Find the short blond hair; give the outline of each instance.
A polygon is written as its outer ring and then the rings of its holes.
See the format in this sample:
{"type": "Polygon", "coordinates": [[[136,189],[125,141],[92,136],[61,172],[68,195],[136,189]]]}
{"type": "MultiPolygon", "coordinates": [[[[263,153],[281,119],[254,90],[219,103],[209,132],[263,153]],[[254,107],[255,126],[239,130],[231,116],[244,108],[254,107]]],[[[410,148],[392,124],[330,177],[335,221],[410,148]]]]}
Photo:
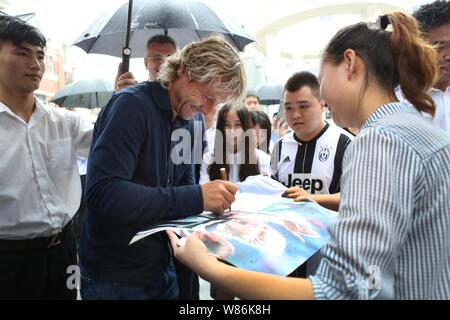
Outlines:
{"type": "Polygon", "coordinates": [[[245,94],[246,86],[246,77],[243,62],[239,54],[222,36],[216,35],[194,42],[187,45],[179,52],[167,58],[160,71],[158,79],[163,86],[167,88],[176,79],[178,70],[186,71],[190,80],[200,83],[210,83],[222,94],[229,95],[228,103],[234,103],[242,101],[245,94]]]}

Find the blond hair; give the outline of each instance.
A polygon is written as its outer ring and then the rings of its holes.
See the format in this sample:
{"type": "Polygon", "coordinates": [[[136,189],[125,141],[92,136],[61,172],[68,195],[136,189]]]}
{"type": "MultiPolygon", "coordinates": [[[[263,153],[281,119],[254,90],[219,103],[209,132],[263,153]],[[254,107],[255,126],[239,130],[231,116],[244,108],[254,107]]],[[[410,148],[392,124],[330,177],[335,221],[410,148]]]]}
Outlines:
{"type": "Polygon", "coordinates": [[[243,61],[236,50],[229,44],[225,40],[222,36],[215,35],[204,39],[200,41],[191,43],[187,45],[179,52],[167,58],[160,71],[158,79],[163,86],[167,88],[176,79],[178,70],[186,71],[190,80],[200,83],[209,83],[222,94],[229,96],[228,103],[234,103],[242,101],[246,88],[246,78],[243,61]]]}

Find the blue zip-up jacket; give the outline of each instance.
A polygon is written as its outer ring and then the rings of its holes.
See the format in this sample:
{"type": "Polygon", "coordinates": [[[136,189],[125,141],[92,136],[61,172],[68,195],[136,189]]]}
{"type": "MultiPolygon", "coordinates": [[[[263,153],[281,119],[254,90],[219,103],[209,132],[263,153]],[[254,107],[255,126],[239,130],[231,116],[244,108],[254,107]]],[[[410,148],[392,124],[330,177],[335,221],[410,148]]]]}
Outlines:
{"type": "Polygon", "coordinates": [[[203,212],[203,202],[200,185],[188,185],[194,182],[192,165],[178,165],[175,170],[170,157],[171,150],[174,144],[171,140],[172,131],[178,128],[192,129],[193,123],[178,119],[172,121],[172,109],[167,90],[157,82],[145,82],[115,94],[101,112],[95,126],[88,164],[86,187],[86,196],[87,208],[80,243],[80,264],[82,272],[94,278],[135,283],[150,283],[160,287],[168,282],[166,271],[171,265],[171,252],[166,234],[160,233],[148,237],[130,246],[129,242],[136,233],[155,223],[165,220],[181,218],[203,212]]]}

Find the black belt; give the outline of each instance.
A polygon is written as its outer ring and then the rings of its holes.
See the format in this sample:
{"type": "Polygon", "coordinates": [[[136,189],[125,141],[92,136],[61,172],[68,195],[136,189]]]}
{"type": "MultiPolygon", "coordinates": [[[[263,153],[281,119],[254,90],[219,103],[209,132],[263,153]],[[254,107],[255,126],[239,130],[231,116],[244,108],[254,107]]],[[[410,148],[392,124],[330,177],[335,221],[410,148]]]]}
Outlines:
{"type": "Polygon", "coordinates": [[[53,235],[46,237],[41,237],[32,239],[16,240],[0,240],[0,250],[15,250],[38,249],[43,249],[50,248],[56,246],[60,244],[64,241],[67,231],[71,230],[72,226],[72,219],[61,231],[53,235]]]}

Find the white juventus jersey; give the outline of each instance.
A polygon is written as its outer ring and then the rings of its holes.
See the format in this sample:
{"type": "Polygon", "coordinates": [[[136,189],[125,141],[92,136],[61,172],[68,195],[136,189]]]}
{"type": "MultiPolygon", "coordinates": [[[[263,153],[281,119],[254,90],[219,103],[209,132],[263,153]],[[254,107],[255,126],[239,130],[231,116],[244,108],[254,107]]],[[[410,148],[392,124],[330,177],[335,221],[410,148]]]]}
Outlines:
{"type": "Polygon", "coordinates": [[[353,138],[351,134],[333,124],[327,123],[323,130],[312,140],[305,142],[298,139],[293,132],[289,133],[284,137],[277,141],[273,151],[271,163],[271,172],[274,179],[282,183],[287,187],[299,186],[311,194],[332,194],[340,191],[340,180],[342,169],[342,161],[345,150],[353,138]]]}

